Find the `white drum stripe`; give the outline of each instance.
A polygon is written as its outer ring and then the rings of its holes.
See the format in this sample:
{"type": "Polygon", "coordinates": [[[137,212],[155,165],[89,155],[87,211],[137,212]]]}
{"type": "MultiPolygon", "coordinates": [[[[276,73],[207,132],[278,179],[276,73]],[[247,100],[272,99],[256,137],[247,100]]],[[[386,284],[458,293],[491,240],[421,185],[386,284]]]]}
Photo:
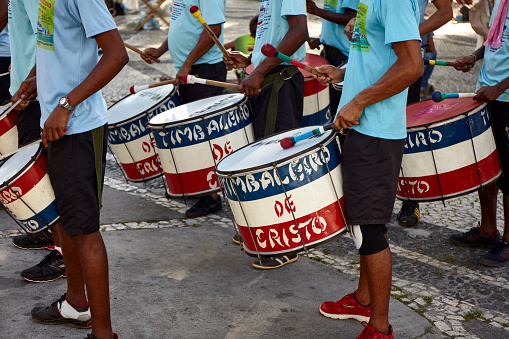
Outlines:
{"type": "Polygon", "coordinates": [[[18,131],[16,126],[12,128],[0,137],[0,153],[3,154],[7,154],[16,151],[18,148],[18,131]]]}
{"type": "MultiPolygon", "coordinates": [[[[244,215],[242,211],[246,212],[250,226],[262,227],[284,222],[293,221],[293,215],[286,210],[285,201],[285,193],[278,195],[251,201],[242,201],[242,209],[238,201],[229,201],[233,213],[238,224],[247,225],[244,215]],[[279,218],[276,213],[276,209],[283,214],[279,218]]],[[[304,216],[322,209],[336,201],[336,196],[328,174],[318,179],[306,185],[287,192],[291,202],[295,207],[295,217],[304,216]]],[[[337,197],[341,199],[343,195],[341,169],[341,165],[331,172],[331,176],[334,182],[334,186],[337,191],[337,197]]]]}
{"type": "MultiPolygon", "coordinates": [[[[185,173],[199,170],[211,167],[215,165],[209,142],[203,142],[196,145],[174,148],[170,153],[170,149],[158,149],[162,166],[165,173],[176,173],[172,156],[172,151],[178,168],[179,173],[185,173]]],[[[213,151],[222,159],[226,156],[225,145],[228,150],[228,154],[246,145],[246,134],[243,128],[239,130],[219,138],[212,139],[211,144],[216,146],[213,151]]],[[[251,123],[246,129],[251,142],[254,140],[251,123]]]]}
{"type": "Polygon", "coordinates": [[[328,87],[316,94],[304,97],[304,115],[311,115],[316,113],[322,110],[327,107],[330,103],[329,92],[328,87]]]}
{"type": "Polygon", "coordinates": [[[11,203],[6,205],[6,207],[15,212],[17,218],[23,220],[31,217],[35,214],[29,209],[31,208],[36,214],[43,210],[55,200],[54,192],[52,188],[48,174],[46,174],[29,192],[22,192],[21,199],[16,200],[11,203]],[[28,204],[30,208],[27,207],[24,202],[28,204]]]}
{"type": "Polygon", "coordinates": [[[152,157],[155,153],[150,139],[150,135],[147,135],[140,138],[132,140],[123,144],[110,144],[112,149],[120,163],[125,164],[129,164],[146,159],[152,157]]]}
{"type": "MultiPolygon", "coordinates": [[[[446,148],[436,150],[433,152],[437,166],[438,173],[444,173],[456,170],[474,164],[475,160],[472,145],[471,139],[446,148]]],[[[420,177],[434,175],[435,169],[431,151],[418,153],[406,154],[403,157],[402,166],[405,177],[420,177]]],[[[475,151],[478,162],[488,157],[496,148],[491,129],[487,129],[489,130],[474,138],[475,151]]]]}

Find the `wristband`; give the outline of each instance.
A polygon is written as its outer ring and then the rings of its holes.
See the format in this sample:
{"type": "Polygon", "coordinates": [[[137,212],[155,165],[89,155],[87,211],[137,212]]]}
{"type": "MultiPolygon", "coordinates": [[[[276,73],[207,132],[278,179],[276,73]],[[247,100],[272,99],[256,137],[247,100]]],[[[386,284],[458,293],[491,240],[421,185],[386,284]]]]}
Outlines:
{"type": "Polygon", "coordinates": [[[474,58],[474,64],[476,64],[477,60],[477,58],[474,54],[470,54],[469,56],[473,56],[474,58]]]}

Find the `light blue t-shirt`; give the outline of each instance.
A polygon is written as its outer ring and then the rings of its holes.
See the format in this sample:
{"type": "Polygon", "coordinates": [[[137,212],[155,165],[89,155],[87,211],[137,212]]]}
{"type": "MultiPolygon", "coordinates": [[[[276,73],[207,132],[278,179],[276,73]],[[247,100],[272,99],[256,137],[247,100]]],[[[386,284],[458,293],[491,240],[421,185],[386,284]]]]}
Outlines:
{"type": "MultiPolygon", "coordinates": [[[[37,31],[37,86],[41,108],[41,127],[58,103],[59,99],[66,95],[84,81],[98,62],[98,46],[93,36],[116,29],[116,25],[103,0],[41,0],[40,4],[37,31]]],[[[77,106],[76,106],[66,127],[68,135],[86,132],[102,126],[107,122],[106,115],[106,104],[99,90],[77,106]]]]}
{"type": "Polygon", "coordinates": [[[10,39],[11,62],[10,85],[9,91],[12,96],[19,88],[22,81],[24,81],[36,63],[36,46],[37,20],[39,4],[39,0],[10,0],[8,7],[8,23],[10,39]]]}
{"type": "MultiPolygon", "coordinates": [[[[508,9],[502,38],[501,48],[495,49],[490,46],[485,46],[484,57],[484,61],[480,71],[476,88],[476,91],[484,86],[493,86],[499,83],[503,80],[509,77],[509,11],[508,9]]],[[[492,25],[495,17],[501,0],[497,0],[494,6],[490,22],[490,28],[492,25]]],[[[509,102],[509,88],[496,99],[498,101],[509,102]]]]}
{"type": "Polygon", "coordinates": [[[10,57],[10,52],[9,37],[8,26],[4,26],[6,27],[0,32],[0,57],[10,57]]]}
{"type": "MultiPolygon", "coordinates": [[[[168,48],[175,67],[177,71],[181,68],[190,53],[195,47],[204,28],[198,19],[193,16],[190,12],[190,8],[195,5],[199,7],[202,17],[208,25],[224,24],[225,20],[225,14],[226,0],[174,0],[168,34],[168,48]]],[[[215,64],[221,62],[223,56],[221,50],[215,45],[210,49],[194,64],[215,64]]],[[[222,25],[223,30],[218,40],[223,44],[223,36],[224,26],[222,25]]]]}
{"type": "MultiPolygon", "coordinates": [[[[418,29],[419,13],[416,0],[360,0],[354,32],[357,39],[351,46],[348,66],[346,72],[342,95],[339,107],[343,106],[352,99],[360,92],[378,81],[396,61],[397,57],[392,47],[392,43],[413,40],[420,41],[418,29]]],[[[359,120],[360,124],[351,127],[361,133],[374,137],[388,139],[403,139],[407,137],[406,124],[406,104],[408,88],[402,92],[382,101],[365,108],[359,120]]]]}
{"type": "MultiPolygon", "coordinates": [[[[286,16],[301,15],[307,16],[305,0],[261,0],[258,19],[258,23],[254,47],[251,61],[255,69],[265,57],[261,52],[261,49],[264,44],[268,43],[277,48],[279,44],[288,31],[289,27],[286,16]]],[[[304,43],[291,57],[296,60],[301,62],[305,61],[306,47],[304,43]]],[[[289,65],[283,61],[282,65],[289,65]]]]}
{"type": "MultiPolygon", "coordinates": [[[[324,19],[322,21],[322,29],[320,37],[321,43],[334,47],[340,50],[344,55],[349,56],[350,42],[347,36],[344,32],[345,25],[341,25],[324,19]]],[[[350,9],[357,10],[359,0],[324,0],[324,9],[333,12],[343,14],[347,8],[350,9]]]]}

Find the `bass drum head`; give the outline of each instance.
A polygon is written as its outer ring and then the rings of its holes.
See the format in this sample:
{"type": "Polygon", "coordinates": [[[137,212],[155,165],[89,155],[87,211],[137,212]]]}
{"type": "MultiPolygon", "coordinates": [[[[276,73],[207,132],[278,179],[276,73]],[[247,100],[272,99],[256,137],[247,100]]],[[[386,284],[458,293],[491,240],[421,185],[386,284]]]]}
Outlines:
{"type": "Polygon", "coordinates": [[[410,128],[427,125],[442,121],[447,120],[463,113],[471,111],[484,103],[475,101],[471,98],[456,98],[454,99],[446,99],[441,102],[435,102],[431,99],[423,101],[407,106],[406,112],[407,124],[407,128],[410,128]]]}
{"type": "Polygon", "coordinates": [[[4,179],[3,183],[13,178],[18,173],[23,170],[26,166],[37,153],[40,147],[40,144],[34,144],[26,148],[21,149],[11,156],[0,168],[0,178],[4,179]]]}
{"type": "Polygon", "coordinates": [[[290,137],[293,137],[316,129],[320,126],[310,126],[284,132],[268,137],[261,139],[238,150],[229,155],[216,166],[218,173],[225,174],[235,172],[244,172],[254,170],[285,161],[290,159],[297,155],[305,152],[328,139],[335,131],[328,131],[318,136],[313,136],[298,142],[292,147],[287,149],[283,149],[280,144],[280,140],[290,137]]]}
{"type": "Polygon", "coordinates": [[[226,94],[224,95],[216,96],[199,100],[175,107],[152,118],[149,122],[149,126],[152,127],[170,125],[197,118],[218,112],[223,112],[228,109],[236,106],[247,98],[242,94],[226,94]]]}
{"type": "Polygon", "coordinates": [[[108,125],[113,125],[135,117],[144,112],[149,111],[156,107],[162,100],[176,91],[176,87],[171,84],[147,89],[135,94],[128,95],[110,107],[107,112],[108,125]]]}

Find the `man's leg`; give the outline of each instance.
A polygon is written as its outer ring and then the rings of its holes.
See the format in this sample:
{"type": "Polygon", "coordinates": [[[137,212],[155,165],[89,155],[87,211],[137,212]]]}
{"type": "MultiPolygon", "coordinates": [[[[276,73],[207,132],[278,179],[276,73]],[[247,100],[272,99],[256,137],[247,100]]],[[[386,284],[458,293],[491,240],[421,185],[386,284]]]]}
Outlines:
{"type": "MultiPolygon", "coordinates": [[[[77,235],[71,237],[73,243],[82,268],[82,274],[85,282],[90,305],[90,309],[92,320],[92,334],[98,338],[113,338],[111,325],[109,292],[108,265],[107,252],[100,232],[96,232],[88,235],[77,235]]],[[[68,281],[68,294],[70,291],[70,284],[68,281]]],[[[73,286],[73,288],[78,288],[81,286],[73,286]]],[[[80,300],[80,296],[77,296],[78,300],[80,300]]]]}
{"type": "Polygon", "coordinates": [[[498,232],[496,224],[497,197],[498,193],[498,186],[494,183],[478,191],[480,201],[481,213],[481,221],[479,231],[480,234],[485,237],[491,237],[498,232]]]}

